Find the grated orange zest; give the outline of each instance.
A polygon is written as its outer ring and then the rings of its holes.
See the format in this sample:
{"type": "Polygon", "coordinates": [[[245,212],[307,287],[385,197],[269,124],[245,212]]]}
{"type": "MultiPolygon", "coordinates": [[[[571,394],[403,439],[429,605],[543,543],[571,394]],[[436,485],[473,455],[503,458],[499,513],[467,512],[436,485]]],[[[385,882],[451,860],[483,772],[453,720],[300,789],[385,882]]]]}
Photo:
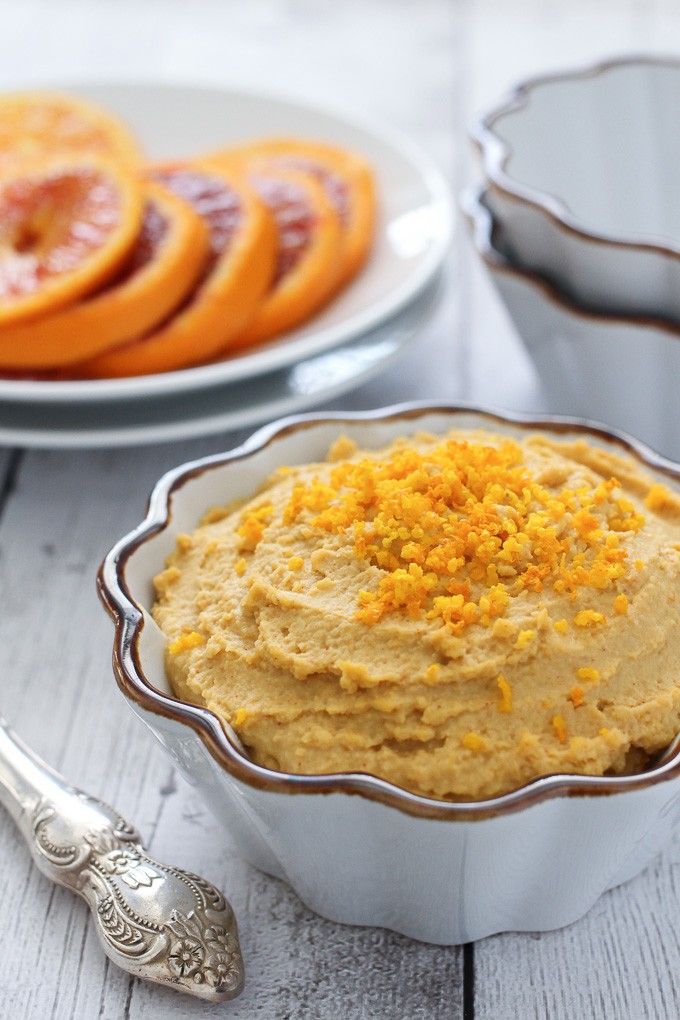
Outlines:
{"type": "Polygon", "coordinates": [[[179,654],[184,651],[198,646],[204,643],[204,638],[202,634],[196,631],[193,631],[182,634],[168,645],[168,650],[172,656],[179,654]]]}
{"type": "Polygon", "coordinates": [[[565,723],[563,717],[559,715],[555,715],[552,720],[552,725],[554,733],[559,742],[563,744],[567,742],[567,732],[565,723]]]}
{"type": "Polygon", "coordinates": [[[501,697],[499,702],[498,709],[500,712],[509,713],[512,711],[512,690],[510,685],[506,678],[501,674],[499,674],[497,682],[501,697]]]}
{"type": "Polygon", "coordinates": [[[466,732],[463,736],[461,741],[464,747],[474,752],[479,752],[486,749],[486,743],[479,735],[473,732],[466,732]]]}
{"type": "Polygon", "coordinates": [[[237,529],[237,533],[242,540],[241,547],[242,551],[253,551],[262,538],[267,520],[272,516],[274,508],[271,504],[266,504],[244,515],[240,527],[237,529]]]}
{"type": "Polygon", "coordinates": [[[658,512],[663,512],[670,507],[674,508],[677,507],[677,500],[668,488],[668,487],[660,483],[652,485],[645,499],[645,504],[650,510],[658,512]]]}
{"type": "Polygon", "coordinates": [[[603,614],[597,611],[591,610],[583,610],[576,614],[573,621],[576,626],[584,628],[596,626],[605,622],[605,618],[603,614]]]}
{"type": "Polygon", "coordinates": [[[515,647],[520,651],[525,649],[535,638],[535,631],[531,629],[520,630],[515,647]]]}
{"type": "MultiPolygon", "coordinates": [[[[552,493],[545,489],[524,462],[521,447],[511,440],[495,446],[450,439],[425,451],[403,446],[382,459],[368,457],[333,464],[327,479],[296,484],[284,510],[283,523],[302,521],[324,533],[350,536],[356,558],[379,570],[376,586],[359,593],[357,618],[370,625],[393,612],[435,620],[455,634],[472,625],[492,626],[496,619],[505,615],[512,600],[527,590],[541,592],[546,585],[575,599],[582,588],[609,589],[626,574],[625,534],[638,531],[645,522],[631,501],[621,495],[620,483],[613,477],[594,486],[552,493]]],[[[578,627],[604,622],[604,616],[585,609],[574,617],[578,627]]],[[[521,632],[517,642],[520,649],[528,643],[530,631],[521,632]]],[[[557,631],[564,634],[567,621],[558,621],[557,631]]]]}
{"type": "Polygon", "coordinates": [[[569,693],[567,697],[573,704],[574,708],[578,708],[584,704],[584,691],[578,686],[574,686],[569,693]]]}

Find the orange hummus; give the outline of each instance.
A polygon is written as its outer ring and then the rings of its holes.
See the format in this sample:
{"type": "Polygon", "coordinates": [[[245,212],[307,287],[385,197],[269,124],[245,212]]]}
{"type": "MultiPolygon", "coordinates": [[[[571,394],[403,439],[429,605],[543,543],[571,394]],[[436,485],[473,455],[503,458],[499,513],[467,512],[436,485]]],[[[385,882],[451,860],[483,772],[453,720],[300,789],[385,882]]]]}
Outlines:
{"type": "Polygon", "coordinates": [[[616,774],[638,766],[672,739],[680,727],[680,498],[645,474],[635,462],[580,440],[561,442],[536,434],[518,440],[485,432],[458,432],[443,437],[420,434],[379,450],[358,450],[346,438],[337,441],[326,462],[282,469],[247,503],[211,511],[192,535],[181,535],[165,569],[156,579],[155,619],[167,637],[166,667],[177,697],[209,707],[232,726],[255,762],[273,769],[296,773],[366,772],[429,798],[469,800],[494,796],[548,773],[616,774]]]}

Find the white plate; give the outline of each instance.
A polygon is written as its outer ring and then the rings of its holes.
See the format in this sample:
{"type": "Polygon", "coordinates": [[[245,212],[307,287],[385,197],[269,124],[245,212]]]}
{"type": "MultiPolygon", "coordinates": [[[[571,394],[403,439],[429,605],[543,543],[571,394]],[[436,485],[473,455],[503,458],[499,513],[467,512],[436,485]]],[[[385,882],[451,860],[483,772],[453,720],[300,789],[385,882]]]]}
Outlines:
{"type": "Polygon", "coordinates": [[[66,403],[135,398],[143,399],[162,394],[177,394],[267,374],[343,344],[368,332],[409,304],[435,276],[447,251],[452,226],[452,207],[449,190],[438,170],[412,142],[380,125],[352,119],[294,101],[234,91],[167,84],[130,83],[59,87],[102,104],[122,117],[141,141],[150,159],[186,158],[259,136],[289,134],[348,146],[362,153],[375,169],[380,207],[375,246],[368,263],[356,280],[311,322],[254,351],[216,363],[182,371],[125,379],[67,382],[0,380],[0,401],[66,403]]]}
{"type": "Polygon", "coordinates": [[[332,350],[319,353],[292,366],[244,382],[224,383],[197,391],[152,396],[145,400],[103,400],[94,404],[34,403],[0,402],[0,444],[47,448],[87,448],[136,445],[187,438],[247,427],[306,409],[332,399],[369,380],[401,354],[436,308],[442,290],[441,281],[437,278],[404,309],[361,337],[332,350]]]}

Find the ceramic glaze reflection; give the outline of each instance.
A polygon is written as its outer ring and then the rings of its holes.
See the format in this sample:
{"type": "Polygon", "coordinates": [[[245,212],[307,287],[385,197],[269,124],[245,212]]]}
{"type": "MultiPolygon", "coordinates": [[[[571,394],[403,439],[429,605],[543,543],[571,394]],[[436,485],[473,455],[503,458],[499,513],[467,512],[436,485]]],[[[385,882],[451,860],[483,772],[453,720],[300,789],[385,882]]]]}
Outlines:
{"type": "Polygon", "coordinates": [[[481,149],[485,171],[491,186],[493,211],[512,239],[513,260],[520,266],[551,277],[576,300],[595,309],[625,314],[653,315],[680,323],[680,207],[677,201],[677,168],[680,157],[680,143],[676,126],[680,87],[680,61],[660,58],[631,58],[521,83],[496,109],[472,125],[471,134],[481,149]]]}
{"type": "Polygon", "coordinates": [[[538,371],[545,394],[545,404],[553,413],[568,414],[603,422],[637,437],[665,456],[680,461],[680,421],[676,413],[678,379],[680,372],[680,328],[649,320],[587,312],[558,293],[540,276],[518,266],[509,258],[506,232],[492,214],[485,190],[473,188],[463,199],[463,208],[473,224],[476,246],[538,371]]]}

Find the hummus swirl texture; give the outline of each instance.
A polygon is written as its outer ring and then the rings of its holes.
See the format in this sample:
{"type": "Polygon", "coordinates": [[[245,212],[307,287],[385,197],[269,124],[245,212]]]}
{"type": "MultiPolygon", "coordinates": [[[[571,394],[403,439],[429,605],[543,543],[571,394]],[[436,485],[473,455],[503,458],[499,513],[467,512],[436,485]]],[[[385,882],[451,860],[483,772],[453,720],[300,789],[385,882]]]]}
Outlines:
{"type": "Polygon", "coordinates": [[[327,462],[280,469],[254,497],[241,505],[212,510],[192,534],[182,536],[156,583],[155,619],[167,637],[166,668],[176,696],[208,707],[232,725],[254,761],[271,769],[295,773],[366,772],[429,798],[467,800],[491,797],[549,773],[615,774],[631,770],[667,744],[680,729],[680,498],[644,473],[636,462],[580,440],[559,441],[535,433],[519,440],[483,431],[456,431],[442,437],[422,433],[378,450],[358,451],[346,438],[336,442],[327,462]]]}

